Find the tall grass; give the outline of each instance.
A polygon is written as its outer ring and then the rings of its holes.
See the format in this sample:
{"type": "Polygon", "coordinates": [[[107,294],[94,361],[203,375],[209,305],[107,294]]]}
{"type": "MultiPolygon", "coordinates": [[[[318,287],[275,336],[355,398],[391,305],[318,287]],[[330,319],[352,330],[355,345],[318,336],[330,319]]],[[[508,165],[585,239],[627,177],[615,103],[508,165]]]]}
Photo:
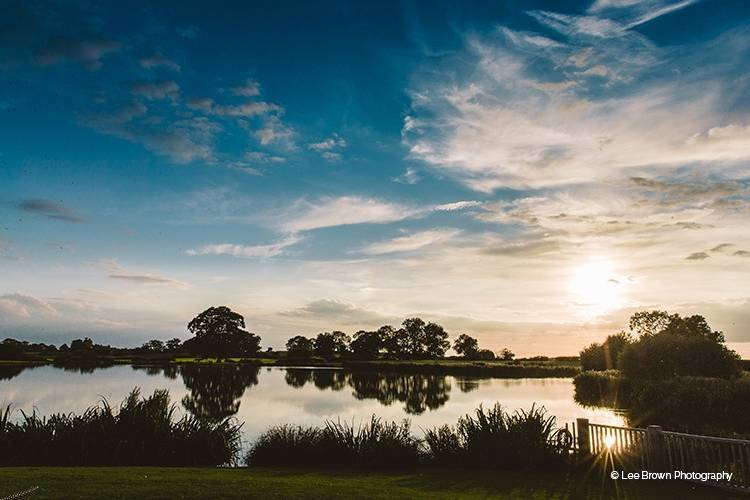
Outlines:
{"type": "Polygon", "coordinates": [[[340,421],[326,421],[323,427],[306,427],[283,425],[273,427],[263,433],[253,445],[246,457],[246,463],[251,466],[318,466],[375,468],[413,466],[421,459],[421,442],[411,434],[409,422],[385,422],[374,416],[369,421],[358,426],[340,421]]]}
{"type": "Polygon", "coordinates": [[[547,415],[544,408],[533,405],[528,411],[520,410],[512,414],[506,413],[499,404],[487,409],[481,406],[472,415],[468,414],[458,420],[456,427],[444,426],[425,431],[425,443],[428,456],[435,462],[448,465],[461,466],[504,468],[550,465],[560,462],[560,455],[551,440],[555,431],[555,417],[547,415]]]}
{"type": "Polygon", "coordinates": [[[353,467],[374,468],[411,466],[415,464],[505,468],[562,464],[562,456],[551,441],[555,430],[555,418],[547,415],[543,408],[532,406],[530,410],[507,415],[498,404],[489,409],[479,408],[474,414],[461,417],[456,427],[443,426],[425,431],[424,439],[419,439],[410,432],[409,422],[385,422],[373,416],[369,422],[356,426],[338,421],[328,421],[321,427],[306,427],[283,425],[272,427],[256,440],[245,459],[248,466],[280,466],[353,467]]]}
{"type": "Polygon", "coordinates": [[[211,466],[235,463],[240,450],[240,425],[229,419],[214,423],[188,416],[177,419],[175,414],[176,406],[171,403],[167,390],[157,390],[151,396],[142,398],[136,387],[116,412],[106,400],[80,414],[56,414],[46,417],[21,412],[22,419],[16,421],[12,419],[9,405],[0,415],[0,465],[140,465],[211,466]]]}

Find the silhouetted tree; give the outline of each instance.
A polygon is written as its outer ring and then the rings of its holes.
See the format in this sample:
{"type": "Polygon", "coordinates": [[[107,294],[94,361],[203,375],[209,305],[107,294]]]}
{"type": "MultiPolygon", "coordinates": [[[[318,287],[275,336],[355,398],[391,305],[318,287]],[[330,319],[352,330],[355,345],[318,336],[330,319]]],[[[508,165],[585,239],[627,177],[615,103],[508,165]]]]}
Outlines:
{"type": "Polygon", "coordinates": [[[178,338],[173,338],[169,340],[168,340],[165,345],[167,350],[170,351],[175,351],[179,350],[182,345],[182,341],[178,338]]]}
{"type": "Polygon", "coordinates": [[[343,332],[339,331],[334,331],[329,333],[330,332],[319,333],[313,342],[315,355],[328,359],[332,359],[336,356],[342,356],[346,354],[351,338],[343,332]]]}
{"type": "Polygon", "coordinates": [[[478,340],[466,334],[462,334],[454,341],[453,348],[458,354],[463,356],[466,358],[474,358],[478,350],[478,340]]]}
{"type": "Polygon", "coordinates": [[[441,325],[430,322],[424,328],[424,350],[427,357],[434,358],[438,358],[443,357],[450,346],[448,339],[448,334],[441,325]]]}
{"type": "Polygon", "coordinates": [[[163,352],[165,348],[164,343],[160,340],[154,339],[144,343],[141,349],[148,352],[163,352]]]}
{"type": "Polygon", "coordinates": [[[407,355],[414,358],[424,357],[426,353],[425,346],[426,342],[425,323],[421,318],[408,318],[402,322],[402,329],[406,332],[407,346],[407,355]]]}
{"type": "Polygon", "coordinates": [[[94,343],[91,338],[86,337],[82,340],[78,339],[73,340],[70,345],[70,350],[76,351],[91,350],[94,348],[94,343]]]}
{"type": "Polygon", "coordinates": [[[503,360],[506,361],[510,361],[514,359],[515,355],[511,350],[507,348],[503,348],[499,353],[499,357],[503,360]]]}
{"type": "Polygon", "coordinates": [[[288,356],[293,357],[311,357],[313,353],[313,341],[303,336],[299,335],[289,339],[286,343],[286,348],[288,356]]]}
{"type": "Polygon", "coordinates": [[[617,334],[608,336],[603,344],[593,343],[581,351],[579,355],[582,369],[585,370],[605,370],[618,368],[619,364],[618,360],[625,348],[632,343],[632,336],[626,332],[620,332],[617,334]]]}
{"type": "Polygon", "coordinates": [[[391,325],[386,325],[379,328],[377,332],[381,340],[382,345],[389,357],[400,359],[406,358],[411,353],[409,335],[405,329],[394,329],[391,325]]]}
{"type": "Polygon", "coordinates": [[[22,343],[16,340],[8,338],[3,341],[0,345],[0,359],[5,359],[9,360],[18,359],[25,356],[24,348],[22,343]]]}
{"type": "Polygon", "coordinates": [[[473,359],[480,360],[493,360],[497,357],[496,356],[494,352],[488,349],[479,349],[475,354],[473,358],[473,359]]]}
{"type": "Polygon", "coordinates": [[[739,355],[724,345],[724,336],[722,332],[712,330],[703,316],[696,315],[684,318],[676,314],[670,315],[662,311],[635,313],[630,322],[631,328],[640,334],[640,338],[625,348],[620,359],[621,369],[626,377],[634,379],[642,378],[661,379],[677,376],[731,377],[740,373],[739,355]]]}
{"type": "Polygon", "coordinates": [[[383,343],[381,335],[376,331],[364,331],[362,330],[355,333],[353,341],[350,344],[350,349],[353,357],[360,359],[376,359],[378,356],[383,343]]]}
{"type": "Polygon", "coordinates": [[[221,356],[225,357],[230,355],[247,356],[255,355],[260,350],[260,337],[245,330],[245,322],[243,317],[225,306],[209,308],[194,318],[188,325],[188,330],[196,336],[186,341],[182,346],[187,350],[196,354],[221,356]]]}

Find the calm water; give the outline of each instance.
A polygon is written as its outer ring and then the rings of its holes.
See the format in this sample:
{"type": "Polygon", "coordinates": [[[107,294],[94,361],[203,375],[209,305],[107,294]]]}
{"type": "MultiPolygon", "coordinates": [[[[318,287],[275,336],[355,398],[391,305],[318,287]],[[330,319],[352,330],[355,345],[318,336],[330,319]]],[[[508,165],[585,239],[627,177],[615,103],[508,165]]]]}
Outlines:
{"type": "Polygon", "coordinates": [[[320,424],[327,418],[359,422],[374,414],[387,420],[409,418],[415,431],[447,423],[454,424],[458,418],[482,404],[486,406],[499,402],[508,410],[527,409],[534,403],[541,404],[562,423],[573,421],[576,417],[588,417],[592,422],[623,425],[624,419],[612,410],[585,408],[573,401],[573,379],[483,379],[451,376],[353,372],[335,369],[263,368],[244,366],[193,366],[139,369],[128,366],[116,366],[85,373],[48,366],[24,369],[4,367],[0,374],[0,404],[27,411],[35,410],[42,415],[58,412],[80,411],[105,397],[111,402],[121,402],[133,387],[140,387],[144,394],[163,388],[168,390],[181,411],[211,418],[234,416],[243,422],[243,439],[250,441],[266,428],[279,423],[320,424]]]}

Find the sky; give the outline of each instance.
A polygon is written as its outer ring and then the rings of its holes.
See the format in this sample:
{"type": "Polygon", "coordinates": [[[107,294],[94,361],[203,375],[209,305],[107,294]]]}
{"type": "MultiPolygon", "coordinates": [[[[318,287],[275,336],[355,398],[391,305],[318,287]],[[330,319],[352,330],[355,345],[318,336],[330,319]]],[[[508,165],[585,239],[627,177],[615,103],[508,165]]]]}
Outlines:
{"type": "Polygon", "coordinates": [[[249,330],[261,335],[263,347],[282,348],[288,337],[338,329],[351,333],[416,316],[443,324],[453,337],[468,332],[493,351],[507,346],[520,355],[568,355],[625,327],[632,312],[653,308],[705,316],[743,356],[750,355],[750,4],[742,0],[659,0],[403,2],[99,2],[5,1],[0,26],[0,335],[59,344],[86,335],[101,343],[131,347],[151,338],[189,338],[184,325],[207,306],[226,305],[244,315],[249,330]]]}

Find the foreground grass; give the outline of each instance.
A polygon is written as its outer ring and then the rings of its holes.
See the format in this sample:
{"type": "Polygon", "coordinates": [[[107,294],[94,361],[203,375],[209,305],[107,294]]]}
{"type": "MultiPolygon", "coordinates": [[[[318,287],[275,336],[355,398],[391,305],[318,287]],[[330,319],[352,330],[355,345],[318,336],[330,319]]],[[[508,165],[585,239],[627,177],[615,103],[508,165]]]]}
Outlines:
{"type": "Polygon", "coordinates": [[[439,499],[443,498],[560,499],[672,499],[687,500],[711,498],[736,498],[716,489],[679,482],[639,481],[617,482],[596,475],[586,478],[576,475],[495,471],[475,471],[448,469],[385,473],[312,471],[308,470],[255,468],[251,469],[172,468],[127,467],[117,468],[60,468],[52,467],[34,468],[0,468],[0,498],[33,486],[41,487],[31,498],[35,500],[52,499],[143,499],[164,498],[187,499],[242,498],[288,498],[439,499]]]}

